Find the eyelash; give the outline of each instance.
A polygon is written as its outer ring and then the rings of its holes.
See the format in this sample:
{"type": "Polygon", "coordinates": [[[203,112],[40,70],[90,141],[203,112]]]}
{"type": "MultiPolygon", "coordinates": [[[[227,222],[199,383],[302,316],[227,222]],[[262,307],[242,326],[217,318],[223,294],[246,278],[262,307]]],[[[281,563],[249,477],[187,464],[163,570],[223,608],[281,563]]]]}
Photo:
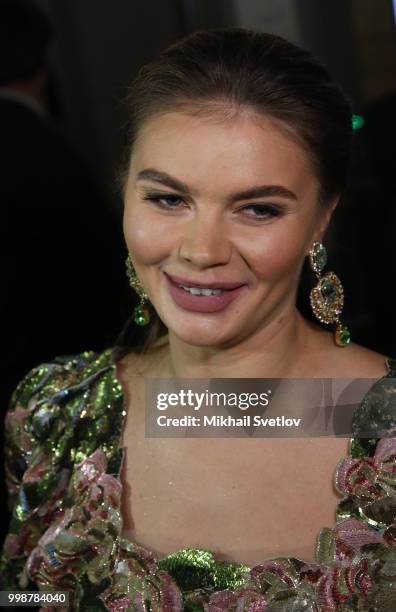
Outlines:
{"type": "MultiPolygon", "coordinates": [[[[169,204],[169,200],[182,200],[182,198],[178,196],[170,194],[163,195],[151,193],[144,196],[143,199],[144,200],[152,202],[156,205],[165,210],[177,210],[180,206],[172,206],[169,204]],[[160,201],[163,200],[168,201],[168,204],[164,204],[160,201]]],[[[273,205],[265,204],[252,204],[243,207],[237,210],[243,210],[254,209],[266,212],[267,213],[265,216],[259,215],[247,215],[254,219],[267,219],[269,214],[270,217],[279,217],[282,213],[281,209],[273,205]]]]}

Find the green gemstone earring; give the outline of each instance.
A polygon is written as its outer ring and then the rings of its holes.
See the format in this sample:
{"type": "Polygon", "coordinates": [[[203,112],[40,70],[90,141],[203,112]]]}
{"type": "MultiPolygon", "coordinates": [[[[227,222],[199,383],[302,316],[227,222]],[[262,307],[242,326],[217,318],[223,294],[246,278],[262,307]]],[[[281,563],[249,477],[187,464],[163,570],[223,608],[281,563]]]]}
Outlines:
{"type": "Polygon", "coordinates": [[[140,304],[135,307],[134,312],[134,320],[136,324],[140,326],[144,326],[148,324],[150,320],[150,315],[147,307],[145,302],[148,302],[148,296],[140,282],[138,278],[129,254],[126,260],[126,266],[128,279],[131,286],[135,291],[138,295],[140,299],[140,304]]]}
{"type": "Polygon", "coordinates": [[[335,333],[334,338],[335,342],[338,346],[343,347],[350,343],[350,333],[348,327],[340,322],[340,316],[344,303],[344,296],[343,287],[340,280],[334,272],[327,272],[322,275],[322,271],[327,262],[327,252],[325,247],[321,242],[315,241],[309,253],[310,264],[312,269],[316,275],[318,282],[316,286],[312,288],[310,295],[310,301],[312,309],[316,317],[323,323],[328,324],[335,323],[335,333]]]}

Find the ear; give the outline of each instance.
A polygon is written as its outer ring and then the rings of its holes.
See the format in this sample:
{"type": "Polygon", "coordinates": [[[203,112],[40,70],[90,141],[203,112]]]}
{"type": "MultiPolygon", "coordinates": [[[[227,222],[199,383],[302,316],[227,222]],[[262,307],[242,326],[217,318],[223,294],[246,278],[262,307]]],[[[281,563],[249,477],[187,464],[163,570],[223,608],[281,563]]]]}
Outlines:
{"type": "Polygon", "coordinates": [[[314,236],[314,240],[322,242],[324,234],[325,234],[333,213],[338,203],[341,195],[337,195],[332,201],[327,204],[326,208],[321,211],[319,215],[318,225],[315,232],[314,236]]]}

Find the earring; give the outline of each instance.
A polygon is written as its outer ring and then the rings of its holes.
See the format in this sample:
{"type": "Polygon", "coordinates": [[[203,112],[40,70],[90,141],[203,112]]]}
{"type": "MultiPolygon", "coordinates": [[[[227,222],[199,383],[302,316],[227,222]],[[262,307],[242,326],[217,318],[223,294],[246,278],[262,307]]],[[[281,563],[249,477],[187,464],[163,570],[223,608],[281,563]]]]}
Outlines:
{"type": "Polygon", "coordinates": [[[322,271],[327,262],[327,252],[325,247],[321,242],[315,241],[309,253],[310,264],[312,269],[316,275],[318,282],[316,286],[311,289],[310,296],[310,301],[312,309],[315,315],[321,322],[326,324],[335,323],[335,333],[334,338],[335,342],[338,346],[343,347],[350,343],[350,333],[348,327],[340,322],[340,317],[344,303],[344,294],[343,287],[340,280],[334,272],[327,272],[322,275],[322,271]]]}
{"type": "Polygon", "coordinates": [[[130,255],[129,253],[126,261],[127,275],[131,286],[135,291],[138,295],[140,299],[140,304],[135,307],[134,312],[134,320],[136,324],[140,326],[144,326],[148,324],[150,320],[150,315],[147,307],[145,302],[148,302],[148,296],[140,282],[138,278],[131,259],[130,255]]]}

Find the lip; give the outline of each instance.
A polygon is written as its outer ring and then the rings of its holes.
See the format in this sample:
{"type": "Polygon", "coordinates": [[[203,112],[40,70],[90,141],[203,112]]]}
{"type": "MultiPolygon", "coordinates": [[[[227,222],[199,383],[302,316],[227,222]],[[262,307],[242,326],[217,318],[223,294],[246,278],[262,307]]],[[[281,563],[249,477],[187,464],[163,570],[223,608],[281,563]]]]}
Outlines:
{"type": "Polygon", "coordinates": [[[201,282],[198,284],[194,281],[168,275],[164,273],[168,290],[173,300],[178,307],[188,311],[206,313],[213,313],[221,311],[227,308],[233,301],[237,299],[247,286],[246,284],[234,283],[208,283],[204,284],[201,282]],[[185,286],[210,288],[227,289],[222,293],[218,295],[208,296],[193,295],[181,288],[178,284],[184,284],[185,286]]]}
{"type": "Polygon", "coordinates": [[[189,287],[205,288],[214,289],[232,290],[242,286],[245,284],[238,282],[234,283],[220,282],[222,281],[208,282],[196,281],[192,279],[188,279],[164,273],[165,275],[171,282],[177,286],[182,285],[189,287]]]}

